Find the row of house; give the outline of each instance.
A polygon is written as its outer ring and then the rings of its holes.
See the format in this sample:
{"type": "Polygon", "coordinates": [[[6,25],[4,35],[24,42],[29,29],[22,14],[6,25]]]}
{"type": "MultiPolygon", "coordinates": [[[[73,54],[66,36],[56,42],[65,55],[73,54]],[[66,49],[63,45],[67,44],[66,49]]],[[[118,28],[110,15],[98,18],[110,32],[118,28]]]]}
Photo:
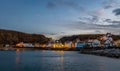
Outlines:
{"type": "Polygon", "coordinates": [[[17,43],[16,46],[19,47],[46,47],[46,45],[44,44],[34,43],[36,44],[29,43],[19,42],[21,43],[17,43]]]}
{"type": "Polygon", "coordinates": [[[63,44],[59,42],[59,43],[50,43],[48,47],[54,47],[54,48],[83,48],[83,47],[105,47],[106,48],[106,47],[114,47],[114,46],[118,46],[118,44],[120,45],[119,43],[120,43],[120,41],[118,41],[116,42],[116,41],[113,41],[112,34],[111,33],[108,33],[102,36],[96,37],[96,39],[89,39],[85,41],[81,41],[80,39],[76,39],[76,41],[74,42],[73,41],[67,41],[63,44]],[[55,46],[56,44],[57,46],[55,46]],[[119,43],[118,42],[119,42],[119,43]],[[117,44],[116,43],[117,43],[117,44]],[[62,45],[62,46],[61,46],[62,45]]]}
{"type": "Polygon", "coordinates": [[[112,37],[111,33],[108,33],[104,35],[99,37],[96,37],[96,39],[89,39],[85,41],[81,41],[78,39],[76,39],[75,46],[75,48],[79,48],[88,47],[114,47],[115,45],[115,44],[112,37]]]}
{"type": "Polygon", "coordinates": [[[118,46],[119,48],[120,44],[120,40],[116,41],[113,40],[112,35],[111,33],[108,33],[102,36],[96,37],[96,39],[89,39],[85,41],[81,41],[80,39],[76,39],[76,41],[72,42],[74,41],[67,41],[64,43],[62,43],[59,41],[58,40],[53,42],[54,41],[51,42],[50,40],[50,42],[46,44],[42,44],[36,43],[34,45],[30,43],[25,43],[21,42],[17,44],[16,45],[16,46],[21,47],[39,47],[54,48],[76,48],[91,47],[106,47],[104,48],[109,47],[111,47],[118,46]]]}

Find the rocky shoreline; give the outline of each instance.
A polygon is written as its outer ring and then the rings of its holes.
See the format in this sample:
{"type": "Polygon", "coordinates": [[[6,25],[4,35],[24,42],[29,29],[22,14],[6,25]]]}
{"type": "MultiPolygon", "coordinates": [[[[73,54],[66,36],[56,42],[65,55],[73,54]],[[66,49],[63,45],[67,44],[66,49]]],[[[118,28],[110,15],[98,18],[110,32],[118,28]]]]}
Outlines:
{"type": "Polygon", "coordinates": [[[109,49],[98,49],[100,50],[88,49],[90,50],[85,49],[81,50],[80,53],[85,54],[90,54],[94,55],[103,56],[115,58],[120,58],[120,49],[118,48],[113,48],[109,49]]]}

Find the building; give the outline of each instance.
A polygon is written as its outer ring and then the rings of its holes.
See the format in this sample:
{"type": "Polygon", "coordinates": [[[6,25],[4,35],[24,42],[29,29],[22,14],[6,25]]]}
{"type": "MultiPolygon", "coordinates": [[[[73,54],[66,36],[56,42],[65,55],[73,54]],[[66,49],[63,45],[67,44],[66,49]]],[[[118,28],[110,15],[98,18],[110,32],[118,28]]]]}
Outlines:
{"type": "Polygon", "coordinates": [[[78,48],[83,48],[87,45],[86,44],[85,42],[77,42],[76,44],[75,42],[75,47],[78,48]]]}
{"type": "Polygon", "coordinates": [[[25,43],[21,42],[15,45],[18,47],[34,47],[34,45],[30,43],[25,43]]]}
{"type": "Polygon", "coordinates": [[[98,39],[94,39],[92,42],[92,47],[100,47],[101,45],[100,41],[98,39]]]}

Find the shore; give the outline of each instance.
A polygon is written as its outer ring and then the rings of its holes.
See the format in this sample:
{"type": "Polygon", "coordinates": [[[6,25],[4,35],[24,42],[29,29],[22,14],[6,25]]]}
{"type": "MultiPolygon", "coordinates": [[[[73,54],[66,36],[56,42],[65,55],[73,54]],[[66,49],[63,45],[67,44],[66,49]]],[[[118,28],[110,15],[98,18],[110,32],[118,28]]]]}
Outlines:
{"type": "Polygon", "coordinates": [[[80,53],[85,54],[90,54],[94,55],[103,56],[115,58],[120,58],[120,49],[118,48],[111,48],[109,49],[101,49],[97,50],[91,49],[85,49],[80,51],[80,53]]]}
{"type": "Polygon", "coordinates": [[[7,47],[3,47],[1,48],[0,49],[1,50],[51,50],[60,51],[58,50],[63,51],[80,51],[80,49],[70,48],[48,48],[36,47],[11,47],[5,48],[7,47]]]}
{"type": "Polygon", "coordinates": [[[4,50],[14,51],[21,50],[19,51],[30,50],[48,50],[61,51],[80,51],[80,53],[85,54],[90,54],[94,55],[103,56],[115,58],[120,58],[120,49],[119,48],[115,48],[103,49],[98,48],[100,49],[93,49],[95,48],[89,49],[82,49],[68,48],[49,48],[35,47],[9,47],[7,48],[3,47],[5,48],[0,48],[0,51],[6,51],[4,50]]]}

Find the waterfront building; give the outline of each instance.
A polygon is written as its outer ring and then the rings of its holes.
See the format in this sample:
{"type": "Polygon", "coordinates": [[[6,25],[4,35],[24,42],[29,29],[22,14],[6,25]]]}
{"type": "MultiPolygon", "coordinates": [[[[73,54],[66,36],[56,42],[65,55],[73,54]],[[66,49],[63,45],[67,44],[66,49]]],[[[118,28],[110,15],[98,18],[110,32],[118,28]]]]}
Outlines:
{"type": "Polygon", "coordinates": [[[72,42],[71,40],[68,44],[68,48],[72,48],[72,42]]]}
{"type": "Polygon", "coordinates": [[[15,45],[18,47],[34,47],[34,45],[30,43],[25,43],[21,42],[15,45]]]}
{"type": "Polygon", "coordinates": [[[45,46],[48,48],[52,47],[52,43],[49,43],[45,46]]]}
{"type": "Polygon", "coordinates": [[[87,47],[91,47],[89,48],[94,47],[92,45],[93,39],[89,39],[86,43],[87,47]]]}
{"type": "Polygon", "coordinates": [[[23,47],[23,42],[19,42],[21,43],[17,43],[16,46],[19,47],[23,47]]]}
{"type": "Polygon", "coordinates": [[[92,46],[95,47],[100,47],[101,45],[99,40],[98,39],[94,39],[92,42],[92,46]]]}
{"type": "Polygon", "coordinates": [[[69,42],[65,42],[64,45],[65,48],[68,48],[69,46],[69,42]]]}
{"type": "Polygon", "coordinates": [[[114,42],[112,36],[112,34],[111,33],[108,33],[102,37],[101,38],[101,42],[102,40],[105,48],[108,47],[113,47],[114,43],[112,42],[114,42]]]}
{"type": "Polygon", "coordinates": [[[85,42],[78,42],[74,45],[77,45],[74,47],[79,48],[83,48],[87,45],[86,44],[85,42]]]}
{"type": "Polygon", "coordinates": [[[52,46],[54,48],[64,48],[64,45],[61,43],[53,43],[52,46]]]}
{"type": "Polygon", "coordinates": [[[120,40],[118,40],[114,42],[117,47],[120,47],[120,40]]]}
{"type": "Polygon", "coordinates": [[[34,46],[37,47],[41,47],[39,43],[35,43],[34,46]]]}

